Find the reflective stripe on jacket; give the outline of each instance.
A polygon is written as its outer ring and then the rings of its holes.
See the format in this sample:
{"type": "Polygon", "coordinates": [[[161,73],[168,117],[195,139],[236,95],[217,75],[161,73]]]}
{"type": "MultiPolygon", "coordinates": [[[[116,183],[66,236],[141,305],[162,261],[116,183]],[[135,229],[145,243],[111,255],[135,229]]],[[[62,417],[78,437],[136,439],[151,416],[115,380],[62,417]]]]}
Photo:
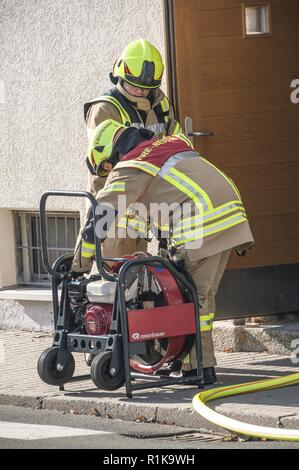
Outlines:
{"type": "MultiPolygon", "coordinates": [[[[233,181],[221,171],[194,151],[185,136],[172,136],[159,139],[155,138],[142,143],[123,157],[110,174],[105,188],[97,194],[98,203],[112,205],[117,215],[116,226],[122,229],[135,229],[140,236],[147,236],[149,221],[153,233],[169,239],[169,243],[179,249],[185,249],[190,260],[202,259],[238,246],[246,248],[253,244],[253,238],[240,194],[233,181]],[[160,206],[164,203],[168,208],[173,205],[171,216],[151,213],[151,208],[155,205],[160,206]],[[126,214],[119,211],[119,195],[126,195],[126,214]],[[133,206],[139,202],[146,208],[145,215],[133,206]],[[180,209],[190,204],[190,212],[180,209]]],[[[89,246],[85,245],[82,249],[82,256],[86,258],[90,257],[89,246]]],[[[121,256],[124,254],[117,251],[117,244],[113,239],[114,257],[121,256]]],[[[84,242],[92,244],[93,240],[85,237],[84,242]]],[[[107,237],[105,244],[112,241],[107,237]]]]}
{"type": "MultiPolygon", "coordinates": [[[[169,134],[170,114],[171,107],[168,99],[161,91],[161,98],[153,107],[152,109],[156,118],[149,123],[144,123],[138,110],[131,101],[130,101],[116,88],[115,88],[95,99],[88,102],[84,105],[84,119],[87,121],[88,112],[92,106],[98,103],[109,103],[114,106],[120,115],[122,124],[138,128],[145,127],[155,133],[156,135],[161,134],[169,134]]],[[[171,134],[175,135],[182,132],[182,128],[178,122],[172,120],[172,127],[171,134]]]]}
{"type": "MultiPolygon", "coordinates": [[[[216,237],[220,234],[228,231],[241,224],[248,226],[248,221],[244,206],[239,192],[233,181],[219,169],[195,152],[190,141],[183,135],[171,136],[141,144],[121,159],[114,171],[127,168],[134,168],[147,173],[153,177],[159,177],[153,180],[152,185],[158,189],[154,191],[157,201],[170,203],[178,201],[180,206],[188,201],[192,203],[191,213],[181,213],[177,219],[174,215],[171,222],[171,226],[152,220],[152,231],[171,239],[171,244],[177,247],[182,247],[196,241],[216,237]],[[168,186],[169,197],[159,196],[159,181],[161,177],[168,186]],[[177,192],[178,196],[173,198],[171,187],[177,192]]],[[[248,241],[253,241],[249,227],[248,229],[248,241]]],[[[244,242],[240,239],[235,246],[244,242]]],[[[225,247],[226,249],[234,247],[234,239],[231,247],[225,247]]]]}

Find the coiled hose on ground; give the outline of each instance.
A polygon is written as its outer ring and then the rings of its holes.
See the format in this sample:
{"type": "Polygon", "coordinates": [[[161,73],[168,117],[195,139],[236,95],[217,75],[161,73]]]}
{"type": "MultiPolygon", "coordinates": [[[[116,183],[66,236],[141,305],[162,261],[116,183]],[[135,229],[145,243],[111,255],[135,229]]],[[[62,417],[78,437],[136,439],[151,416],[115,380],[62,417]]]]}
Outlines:
{"type": "Polygon", "coordinates": [[[231,396],[261,391],[270,390],[287,386],[299,384],[299,373],[295,373],[290,375],[278,378],[252,382],[230,386],[226,386],[203,391],[197,394],[193,398],[193,407],[199,414],[209,421],[234,433],[271,440],[299,441],[299,430],[285,429],[267,427],[245,423],[225,416],[209,408],[206,403],[210,401],[231,396]]]}

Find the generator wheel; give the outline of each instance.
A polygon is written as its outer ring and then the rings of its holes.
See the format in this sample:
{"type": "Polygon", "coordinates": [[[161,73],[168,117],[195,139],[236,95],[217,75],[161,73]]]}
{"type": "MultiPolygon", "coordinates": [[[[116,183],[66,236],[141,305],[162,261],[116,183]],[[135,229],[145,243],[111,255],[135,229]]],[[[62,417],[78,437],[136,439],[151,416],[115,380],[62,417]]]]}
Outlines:
{"type": "Polygon", "coordinates": [[[55,369],[59,348],[57,347],[52,347],[45,350],[41,355],[38,361],[37,368],[38,373],[41,379],[46,383],[50,385],[59,386],[64,384],[69,381],[72,377],[74,373],[75,369],[75,364],[74,357],[70,353],[69,359],[66,365],[63,370],[59,372],[55,369]]]}
{"type": "Polygon", "coordinates": [[[108,351],[109,352],[105,351],[98,354],[93,360],[91,366],[91,377],[94,383],[98,388],[111,391],[116,390],[123,386],[125,379],[125,375],[123,369],[119,371],[116,375],[112,375],[110,369],[111,362],[112,358],[112,352],[108,351]]]}

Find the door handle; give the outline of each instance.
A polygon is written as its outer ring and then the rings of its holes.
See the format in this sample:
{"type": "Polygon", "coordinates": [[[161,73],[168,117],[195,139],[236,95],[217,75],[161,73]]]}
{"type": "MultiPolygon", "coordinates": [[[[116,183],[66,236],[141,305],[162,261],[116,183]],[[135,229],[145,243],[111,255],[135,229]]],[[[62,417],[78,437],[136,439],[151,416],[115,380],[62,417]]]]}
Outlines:
{"type": "Polygon", "coordinates": [[[187,116],[185,119],[185,134],[189,137],[210,137],[214,136],[214,133],[209,131],[194,131],[193,128],[193,120],[191,117],[187,116]]]}
{"type": "Polygon", "coordinates": [[[187,134],[187,136],[202,136],[211,137],[215,134],[213,133],[208,131],[204,132],[202,132],[192,131],[187,134]]]}

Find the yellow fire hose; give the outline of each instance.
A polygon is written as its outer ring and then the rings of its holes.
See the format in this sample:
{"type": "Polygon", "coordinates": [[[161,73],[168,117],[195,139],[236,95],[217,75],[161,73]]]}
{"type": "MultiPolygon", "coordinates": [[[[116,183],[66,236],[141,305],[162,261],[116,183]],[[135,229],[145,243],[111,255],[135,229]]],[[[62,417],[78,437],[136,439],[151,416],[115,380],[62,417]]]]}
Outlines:
{"type": "Polygon", "coordinates": [[[299,430],[285,429],[266,427],[244,423],[234,419],[229,418],[209,408],[206,403],[210,401],[231,396],[261,391],[270,390],[286,386],[299,384],[299,373],[295,373],[284,377],[240,384],[211,389],[199,393],[193,397],[193,407],[199,414],[209,421],[217,425],[235,433],[265,439],[274,440],[299,441],[299,430]]]}

